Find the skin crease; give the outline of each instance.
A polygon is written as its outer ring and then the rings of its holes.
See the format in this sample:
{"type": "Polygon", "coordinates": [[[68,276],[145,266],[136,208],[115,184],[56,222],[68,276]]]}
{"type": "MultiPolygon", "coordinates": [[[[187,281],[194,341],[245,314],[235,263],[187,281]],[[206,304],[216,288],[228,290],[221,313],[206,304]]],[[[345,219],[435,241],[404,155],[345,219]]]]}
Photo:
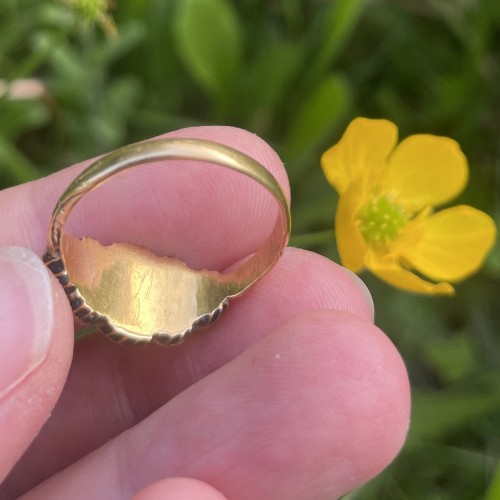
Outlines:
{"type": "MultiPolygon", "coordinates": [[[[288,248],[277,265],[242,298],[233,302],[219,322],[209,330],[192,336],[184,344],[170,349],[154,345],[126,348],[96,335],[76,343],[72,359],[72,327],[68,305],[56,282],[54,288],[57,323],[47,359],[0,403],[0,443],[9,443],[4,468],[12,467],[48,416],[64,384],[64,390],[47,424],[1,486],[0,498],[14,498],[36,486],[26,497],[41,498],[181,498],[170,493],[179,487],[194,492],[189,498],[334,498],[373,477],[393,459],[404,441],[408,425],[409,391],[405,368],[395,348],[373,324],[373,307],[365,286],[339,265],[310,252],[288,248]],[[41,403],[36,412],[27,412],[19,420],[20,407],[36,394],[41,403]],[[16,439],[21,420],[24,434],[16,439]]],[[[102,242],[125,241],[143,245],[160,254],[176,256],[196,268],[223,269],[261,246],[272,229],[276,209],[274,201],[258,184],[222,168],[184,162],[169,162],[168,169],[163,165],[138,166],[86,196],[71,216],[69,228],[74,234],[94,236],[102,242]]],[[[45,233],[52,208],[61,192],[88,162],[27,185],[0,192],[0,211],[8,222],[0,227],[0,245],[21,245],[42,253],[45,243],[45,233]]],[[[257,137],[245,131],[224,127],[204,127],[174,132],[177,137],[208,138],[246,152],[268,167],[289,194],[285,170],[275,153],[257,137]]]]}

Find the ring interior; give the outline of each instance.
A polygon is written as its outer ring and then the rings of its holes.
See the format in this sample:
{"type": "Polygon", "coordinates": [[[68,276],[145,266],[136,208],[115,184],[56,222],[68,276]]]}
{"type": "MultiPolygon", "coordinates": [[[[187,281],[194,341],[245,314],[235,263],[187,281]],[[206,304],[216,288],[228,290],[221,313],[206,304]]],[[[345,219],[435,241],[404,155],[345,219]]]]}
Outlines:
{"type": "Polygon", "coordinates": [[[61,254],[71,285],[75,286],[83,301],[82,307],[89,307],[99,316],[118,329],[146,339],[161,334],[172,336],[186,333],[198,322],[211,322],[211,318],[219,315],[229,298],[239,295],[263,275],[281,253],[283,226],[279,221],[266,245],[246,259],[228,273],[205,270],[194,270],[178,259],[158,256],[149,250],[129,243],[117,243],[106,246],[92,238],[79,238],[67,233],[62,236],[61,254]]]}

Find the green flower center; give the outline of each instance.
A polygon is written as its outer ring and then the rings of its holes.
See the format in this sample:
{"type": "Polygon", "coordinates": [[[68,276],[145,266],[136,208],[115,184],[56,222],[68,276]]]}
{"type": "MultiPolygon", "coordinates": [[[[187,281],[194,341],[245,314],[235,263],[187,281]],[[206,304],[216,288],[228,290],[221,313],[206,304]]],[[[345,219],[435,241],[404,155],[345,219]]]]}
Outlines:
{"type": "Polygon", "coordinates": [[[365,240],[369,244],[385,244],[390,242],[398,237],[409,220],[408,216],[400,206],[393,202],[385,196],[370,200],[358,213],[359,228],[365,240]]]}

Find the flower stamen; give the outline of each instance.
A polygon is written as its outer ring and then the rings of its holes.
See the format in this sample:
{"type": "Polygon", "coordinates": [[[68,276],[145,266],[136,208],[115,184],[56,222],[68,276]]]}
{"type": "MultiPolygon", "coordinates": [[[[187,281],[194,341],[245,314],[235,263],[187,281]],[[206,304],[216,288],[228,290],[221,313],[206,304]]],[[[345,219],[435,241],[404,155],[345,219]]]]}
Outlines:
{"type": "Polygon", "coordinates": [[[399,205],[395,203],[386,196],[370,199],[362,208],[359,212],[357,217],[360,231],[368,244],[386,244],[394,240],[398,237],[409,220],[409,216],[399,205]]]}

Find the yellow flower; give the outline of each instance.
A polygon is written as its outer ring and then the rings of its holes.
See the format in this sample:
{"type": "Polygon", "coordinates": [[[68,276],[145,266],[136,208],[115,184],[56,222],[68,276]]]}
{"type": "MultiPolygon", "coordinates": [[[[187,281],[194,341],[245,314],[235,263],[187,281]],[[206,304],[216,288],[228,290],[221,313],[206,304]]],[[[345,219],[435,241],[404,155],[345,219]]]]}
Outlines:
{"type": "Polygon", "coordinates": [[[381,279],[396,287],[414,292],[429,294],[451,294],[455,291],[452,285],[477,271],[482,265],[495,240],[496,228],[492,218],[483,212],[469,206],[459,205],[433,214],[433,208],[446,203],[457,196],[466,186],[468,178],[467,161],[458,144],[450,138],[427,135],[412,135],[397,145],[398,129],[391,121],[357,118],[351,122],[339,143],[325,152],[321,159],[322,167],[328,181],[340,193],[336,216],[336,236],[342,264],[356,273],[367,268],[381,279]],[[432,282],[420,277],[427,276],[432,282]]]}

